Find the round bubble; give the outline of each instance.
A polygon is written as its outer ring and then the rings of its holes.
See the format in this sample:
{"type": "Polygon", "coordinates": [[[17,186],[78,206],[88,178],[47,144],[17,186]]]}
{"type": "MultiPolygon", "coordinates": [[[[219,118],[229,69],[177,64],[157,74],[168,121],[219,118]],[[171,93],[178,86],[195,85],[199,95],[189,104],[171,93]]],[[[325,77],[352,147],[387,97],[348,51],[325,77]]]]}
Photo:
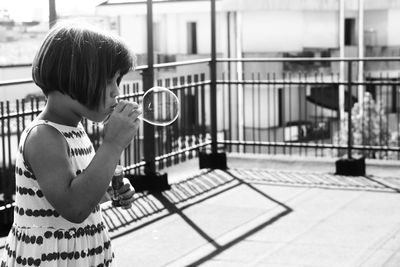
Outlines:
{"type": "Polygon", "coordinates": [[[157,86],[151,88],[144,93],[142,100],[142,114],[138,117],[140,118],[148,123],[158,126],[166,126],[171,124],[178,118],[180,105],[178,97],[170,90],[164,87],[157,86]]]}

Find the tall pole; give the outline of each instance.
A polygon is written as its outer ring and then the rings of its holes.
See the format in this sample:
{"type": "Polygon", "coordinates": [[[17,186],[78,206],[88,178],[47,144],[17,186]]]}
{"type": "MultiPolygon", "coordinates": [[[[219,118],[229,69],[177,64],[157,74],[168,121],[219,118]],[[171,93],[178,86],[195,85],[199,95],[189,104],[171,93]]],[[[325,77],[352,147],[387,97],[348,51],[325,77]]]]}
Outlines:
{"type": "Polygon", "coordinates": [[[215,0],[211,0],[211,56],[210,69],[211,91],[210,95],[211,113],[211,136],[212,142],[211,146],[212,150],[212,154],[216,154],[217,152],[217,96],[216,73],[217,69],[216,62],[216,7],[215,0]]]}
{"type": "MultiPolygon", "coordinates": [[[[147,68],[143,72],[143,90],[146,91],[153,87],[154,83],[154,58],[153,51],[154,53],[153,40],[153,19],[152,0],[147,0],[147,68]]],[[[153,125],[147,123],[143,123],[144,147],[144,159],[146,162],[145,168],[144,170],[145,174],[151,174],[155,173],[155,139],[154,135],[155,131],[153,125]]]]}
{"type": "MultiPolygon", "coordinates": [[[[364,61],[361,60],[364,58],[364,0],[359,0],[358,3],[358,16],[359,20],[358,29],[358,33],[359,38],[358,45],[358,57],[360,60],[358,63],[358,82],[361,83],[364,81],[364,61]]],[[[363,109],[363,96],[364,94],[363,85],[360,84],[358,87],[358,102],[360,106],[361,115],[362,115],[363,109]]]]}
{"type": "MultiPolygon", "coordinates": [[[[344,29],[345,16],[344,11],[345,11],[344,4],[344,0],[339,0],[339,57],[343,60],[345,57],[345,45],[344,34],[345,36],[344,29]]],[[[339,118],[340,120],[344,119],[345,109],[345,85],[341,84],[339,86],[339,104],[338,102],[339,118]]],[[[344,81],[345,69],[345,63],[344,61],[340,61],[339,64],[339,83],[343,83],[344,81]]],[[[349,79],[351,78],[350,76],[349,79]]]]}
{"type": "Polygon", "coordinates": [[[55,0],[49,0],[49,28],[52,28],[56,22],[57,21],[56,6],[55,0]]]}
{"type": "MultiPolygon", "coordinates": [[[[244,101],[243,103],[244,95],[244,87],[242,83],[243,79],[243,62],[238,60],[237,65],[237,69],[238,91],[238,97],[237,95],[238,101],[238,138],[240,141],[244,140],[244,101]]],[[[240,60],[242,57],[242,15],[240,11],[236,11],[236,21],[235,26],[236,34],[235,32],[236,44],[236,58],[240,60]]],[[[243,145],[239,149],[240,152],[243,152],[243,145]]]]}

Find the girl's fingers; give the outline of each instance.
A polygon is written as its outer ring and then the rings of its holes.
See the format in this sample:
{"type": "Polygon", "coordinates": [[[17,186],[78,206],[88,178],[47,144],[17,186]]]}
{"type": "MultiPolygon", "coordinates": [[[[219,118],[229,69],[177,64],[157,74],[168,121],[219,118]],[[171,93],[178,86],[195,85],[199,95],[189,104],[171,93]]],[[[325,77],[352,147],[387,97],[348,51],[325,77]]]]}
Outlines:
{"type": "Polygon", "coordinates": [[[119,196],[120,200],[124,201],[131,200],[131,198],[133,202],[133,197],[134,193],[133,191],[130,191],[123,194],[120,194],[119,196]]]}
{"type": "Polygon", "coordinates": [[[132,206],[131,202],[130,204],[126,206],[122,206],[123,209],[130,209],[132,206]]]}
{"type": "Polygon", "coordinates": [[[117,190],[116,189],[116,193],[119,195],[122,195],[128,192],[133,191],[134,194],[134,190],[131,189],[131,185],[129,183],[125,183],[122,187],[117,190]]]}

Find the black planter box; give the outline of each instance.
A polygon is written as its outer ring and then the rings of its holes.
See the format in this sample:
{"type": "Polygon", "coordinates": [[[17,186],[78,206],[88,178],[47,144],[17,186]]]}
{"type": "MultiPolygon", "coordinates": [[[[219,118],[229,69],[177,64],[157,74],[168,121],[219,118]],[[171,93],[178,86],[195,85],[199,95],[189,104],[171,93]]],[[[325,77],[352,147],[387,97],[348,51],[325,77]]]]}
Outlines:
{"type": "Polygon", "coordinates": [[[130,175],[126,175],[136,192],[147,191],[151,191],[158,192],[168,190],[171,188],[168,182],[168,177],[167,173],[162,174],[158,173],[153,173],[155,174],[144,174],[136,175],[138,174],[130,175]]]}
{"type": "Polygon", "coordinates": [[[216,154],[210,153],[200,152],[199,155],[199,165],[200,169],[206,168],[213,169],[220,169],[224,170],[228,169],[227,164],[227,158],[225,153],[214,153],[216,154]]]}
{"type": "Polygon", "coordinates": [[[365,176],[366,174],[365,158],[363,157],[357,159],[353,158],[349,159],[340,159],[336,161],[336,173],[334,173],[338,175],[353,176],[365,176]]]}

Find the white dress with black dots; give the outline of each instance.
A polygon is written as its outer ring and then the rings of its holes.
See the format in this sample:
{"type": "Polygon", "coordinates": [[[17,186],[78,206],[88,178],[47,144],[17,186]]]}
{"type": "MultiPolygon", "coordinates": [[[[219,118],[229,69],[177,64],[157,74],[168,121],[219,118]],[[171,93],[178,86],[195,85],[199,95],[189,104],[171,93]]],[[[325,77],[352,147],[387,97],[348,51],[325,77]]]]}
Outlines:
{"type": "Polygon", "coordinates": [[[69,154],[72,167],[77,175],[81,173],[91,161],[95,153],[94,148],[81,123],[76,127],[72,127],[41,120],[34,120],[24,131],[21,136],[19,150],[16,160],[16,191],[14,215],[14,223],[7,238],[1,262],[1,266],[11,267],[16,266],[72,266],[76,267],[103,266],[112,266],[114,257],[111,247],[108,231],[103,221],[99,204],[84,222],[77,224],[70,222],[59,215],[47,200],[43,194],[30,167],[25,163],[22,152],[25,140],[31,129],[39,125],[44,124],[54,127],[64,136],[69,148],[69,154]]]}

